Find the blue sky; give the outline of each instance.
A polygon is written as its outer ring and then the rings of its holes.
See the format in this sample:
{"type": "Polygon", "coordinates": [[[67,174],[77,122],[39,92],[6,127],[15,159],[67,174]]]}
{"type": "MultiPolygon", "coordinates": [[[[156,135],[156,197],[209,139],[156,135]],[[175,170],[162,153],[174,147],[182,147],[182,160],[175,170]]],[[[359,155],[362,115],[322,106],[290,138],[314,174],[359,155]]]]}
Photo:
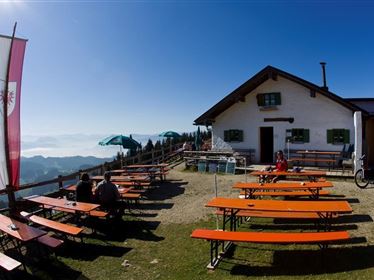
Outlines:
{"type": "Polygon", "coordinates": [[[374,42],[374,1],[16,1],[0,1],[0,33],[10,35],[14,22],[18,21],[17,36],[29,39],[25,57],[21,111],[22,135],[97,134],[128,133],[155,134],[166,130],[191,131],[196,129],[192,121],[229,93],[267,65],[272,65],[317,84],[321,84],[320,61],[326,61],[328,85],[331,91],[343,97],[372,97],[374,90],[373,70],[374,66],[373,46],[374,42]]]}

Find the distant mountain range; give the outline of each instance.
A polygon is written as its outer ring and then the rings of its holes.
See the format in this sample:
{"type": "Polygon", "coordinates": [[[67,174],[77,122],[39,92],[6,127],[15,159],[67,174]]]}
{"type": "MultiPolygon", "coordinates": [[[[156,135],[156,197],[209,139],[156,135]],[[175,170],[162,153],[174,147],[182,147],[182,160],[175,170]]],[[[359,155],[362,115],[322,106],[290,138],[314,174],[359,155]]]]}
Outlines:
{"type": "Polygon", "coordinates": [[[101,164],[105,162],[113,161],[113,158],[99,158],[91,156],[84,157],[82,156],[56,157],[52,157],[35,156],[31,157],[21,157],[21,165],[20,184],[38,182],[50,179],[55,178],[59,175],[66,175],[74,172],[80,169],[84,169],[101,164]]]}
{"type": "MultiPolygon", "coordinates": [[[[21,150],[21,155],[27,157],[31,157],[40,155],[46,157],[52,157],[83,156],[93,156],[99,158],[106,158],[114,156],[119,150],[119,146],[101,146],[97,143],[110,135],[98,134],[89,135],[85,134],[71,134],[69,135],[36,136],[30,135],[22,135],[21,150]]],[[[139,142],[144,146],[150,138],[154,143],[158,140],[163,140],[155,134],[132,134],[133,139],[139,142]]]]}

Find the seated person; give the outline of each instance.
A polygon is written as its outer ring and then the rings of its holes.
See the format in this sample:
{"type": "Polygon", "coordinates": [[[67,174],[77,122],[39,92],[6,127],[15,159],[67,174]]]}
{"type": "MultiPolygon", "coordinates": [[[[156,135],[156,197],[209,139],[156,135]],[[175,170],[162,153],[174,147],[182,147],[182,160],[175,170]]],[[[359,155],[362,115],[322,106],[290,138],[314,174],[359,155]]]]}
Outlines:
{"type": "Polygon", "coordinates": [[[83,173],[81,176],[81,179],[77,185],[76,190],[76,201],[79,202],[84,202],[88,203],[92,202],[92,184],[90,181],[89,175],[87,173],[83,173]]]}
{"type": "MultiPolygon", "coordinates": [[[[285,172],[286,172],[288,168],[288,164],[286,159],[284,157],[283,151],[279,150],[277,153],[277,157],[276,164],[274,171],[285,172]]],[[[286,176],[274,176],[276,177],[272,178],[272,182],[275,182],[281,179],[285,179],[286,176]]]]}
{"type": "MultiPolygon", "coordinates": [[[[275,172],[279,171],[280,172],[285,171],[283,172],[287,171],[288,167],[288,165],[287,161],[284,157],[284,155],[282,151],[280,149],[277,153],[277,158],[275,168],[274,168],[271,166],[269,166],[263,169],[262,171],[266,171],[275,172]]],[[[281,179],[285,179],[286,176],[275,176],[265,175],[261,175],[260,178],[260,182],[271,182],[275,183],[277,181],[281,179]]]]}
{"type": "Polygon", "coordinates": [[[97,201],[101,206],[114,214],[119,210],[119,205],[120,195],[116,185],[114,184],[110,181],[111,177],[111,176],[110,172],[105,172],[104,176],[104,180],[100,182],[97,186],[95,190],[95,196],[97,201]]]}

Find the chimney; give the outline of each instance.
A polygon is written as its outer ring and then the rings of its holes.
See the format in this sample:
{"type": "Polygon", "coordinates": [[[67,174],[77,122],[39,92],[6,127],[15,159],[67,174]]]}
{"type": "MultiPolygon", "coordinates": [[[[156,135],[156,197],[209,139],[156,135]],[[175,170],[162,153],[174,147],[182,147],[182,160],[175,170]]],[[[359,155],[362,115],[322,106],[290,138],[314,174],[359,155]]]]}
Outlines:
{"type": "Polygon", "coordinates": [[[323,82],[323,87],[320,87],[323,89],[327,91],[328,91],[328,89],[326,81],[326,74],[325,70],[326,62],[320,62],[321,66],[322,66],[323,82]]]}

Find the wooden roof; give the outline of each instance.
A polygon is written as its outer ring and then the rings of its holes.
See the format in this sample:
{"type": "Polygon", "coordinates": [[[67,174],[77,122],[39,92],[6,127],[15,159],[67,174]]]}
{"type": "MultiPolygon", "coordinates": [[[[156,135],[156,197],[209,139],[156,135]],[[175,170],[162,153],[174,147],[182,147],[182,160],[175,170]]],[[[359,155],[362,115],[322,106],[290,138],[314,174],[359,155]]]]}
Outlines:
{"type": "Polygon", "coordinates": [[[285,78],[301,85],[309,89],[313,92],[321,94],[329,98],[347,108],[353,111],[362,111],[365,115],[367,112],[355,105],[333,93],[322,87],[316,85],[298,77],[281,70],[269,65],[263,69],[216,104],[207,111],[197,118],[194,122],[195,125],[211,125],[215,120],[215,118],[238,101],[244,101],[247,94],[249,94],[260,85],[269,79],[277,80],[278,76],[285,78]]]}

